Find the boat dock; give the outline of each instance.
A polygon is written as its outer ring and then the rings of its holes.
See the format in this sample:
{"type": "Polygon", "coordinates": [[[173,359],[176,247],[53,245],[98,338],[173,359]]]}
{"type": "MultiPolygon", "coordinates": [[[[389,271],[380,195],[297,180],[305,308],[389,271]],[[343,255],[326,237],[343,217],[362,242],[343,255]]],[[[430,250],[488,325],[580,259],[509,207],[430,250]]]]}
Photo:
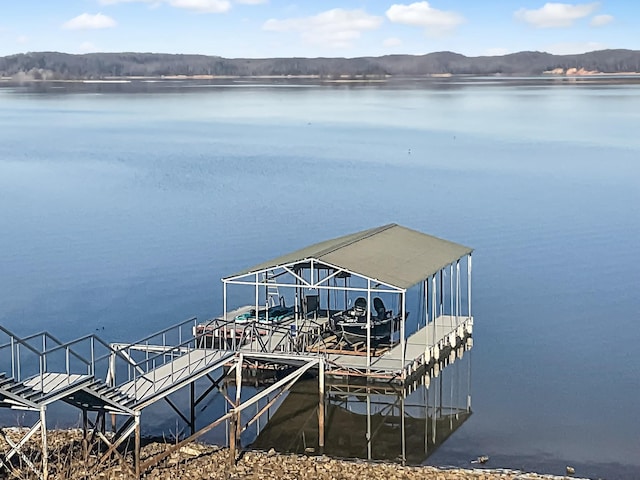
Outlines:
{"type": "Polygon", "coordinates": [[[23,338],[0,326],[0,384],[0,407],[37,412],[39,418],[18,441],[0,431],[7,449],[0,451],[0,467],[11,472],[17,460],[24,463],[43,480],[48,477],[47,405],[62,401],[81,411],[85,458],[98,458],[87,464],[87,475],[116,462],[125,466],[136,478],[176,450],[222,424],[228,433],[231,461],[235,461],[244,430],[261,419],[298,380],[312,373],[318,383],[318,449],[324,449],[326,384],[395,385],[403,390],[437,377],[442,367],[472,347],[473,319],[471,312],[471,248],[392,224],[317,243],[223,278],[223,314],[203,323],[194,317],[129,344],[108,343],[92,334],[70,342],[62,342],[46,331],[23,338]],[[140,459],[141,417],[144,409],[160,401],[169,405],[188,427],[189,435],[153,458],[140,459]],[[225,399],[224,414],[203,426],[197,423],[196,407],[216,393],[225,399]],[[281,372],[271,385],[248,396],[241,387],[247,370],[281,372]],[[23,447],[39,434],[42,454],[34,461],[23,447]],[[229,289],[239,289],[247,299],[244,306],[229,308],[229,289]],[[189,391],[189,405],[178,405],[171,397],[178,391],[189,391]],[[130,436],[134,436],[133,463],[122,450],[130,436]]]}

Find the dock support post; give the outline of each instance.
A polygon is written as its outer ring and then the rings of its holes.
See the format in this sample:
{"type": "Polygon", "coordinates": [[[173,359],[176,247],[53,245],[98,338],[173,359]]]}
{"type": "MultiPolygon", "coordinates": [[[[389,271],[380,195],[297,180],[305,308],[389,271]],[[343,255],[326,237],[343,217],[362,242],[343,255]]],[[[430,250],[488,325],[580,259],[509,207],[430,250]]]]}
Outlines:
{"type": "Polygon", "coordinates": [[[467,293],[468,299],[468,316],[470,319],[472,315],[471,306],[471,288],[472,266],[472,256],[470,253],[468,256],[468,261],[467,265],[468,269],[468,273],[467,277],[468,283],[467,287],[468,291],[467,293]]]}
{"type": "Polygon", "coordinates": [[[191,435],[194,435],[196,431],[195,428],[196,407],[195,402],[195,383],[193,380],[190,384],[190,431],[191,435]]]}
{"type": "Polygon", "coordinates": [[[371,281],[369,278],[367,281],[367,308],[366,313],[367,317],[366,319],[367,333],[366,342],[367,358],[366,362],[367,370],[367,374],[371,373],[370,372],[371,358],[371,311],[370,307],[371,303],[371,281]]]}
{"type": "Polygon", "coordinates": [[[83,462],[87,462],[89,456],[88,437],[88,412],[86,409],[82,409],[82,421],[83,431],[82,446],[82,450],[83,462]]]}
{"type": "MultiPolygon", "coordinates": [[[[114,351],[111,351],[109,358],[109,368],[107,376],[107,385],[111,387],[116,387],[116,355],[114,351]]],[[[111,425],[112,433],[116,433],[117,429],[117,416],[115,413],[111,413],[111,425]]]]}
{"type": "Polygon", "coordinates": [[[468,363],[469,365],[467,371],[467,413],[471,413],[471,367],[472,355],[471,350],[468,354],[468,363]]]}
{"type": "Polygon", "coordinates": [[[428,278],[424,280],[424,300],[425,319],[424,317],[425,323],[425,329],[424,327],[425,335],[425,350],[424,354],[425,360],[425,364],[430,364],[430,358],[427,354],[429,350],[428,334],[429,312],[429,280],[428,278]]]}
{"type": "MultiPolygon", "coordinates": [[[[436,307],[436,276],[433,274],[431,283],[432,287],[432,293],[431,295],[432,299],[431,305],[432,323],[433,341],[434,351],[436,351],[435,347],[438,343],[436,337],[437,332],[436,327],[436,314],[437,316],[436,307]]],[[[437,356],[434,352],[434,362],[436,364],[439,360],[439,348],[437,356]]]]}
{"type": "MultiPolygon", "coordinates": [[[[453,263],[449,265],[450,289],[449,293],[450,299],[450,308],[449,313],[450,317],[452,317],[454,312],[454,297],[453,290],[454,286],[453,281],[453,263]]],[[[458,322],[456,317],[455,322],[456,330],[458,326],[458,322]]],[[[451,346],[454,347],[456,346],[451,346]]]]}
{"type": "Polygon", "coordinates": [[[46,412],[46,406],[42,406],[40,409],[40,422],[42,445],[42,476],[43,480],[47,480],[48,476],[48,452],[47,435],[46,412]]]}
{"type": "Polygon", "coordinates": [[[406,379],[405,357],[406,353],[405,350],[406,346],[405,333],[406,307],[406,290],[401,291],[401,323],[400,328],[401,360],[401,379],[404,380],[406,379]]]}
{"type": "Polygon", "coordinates": [[[235,465],[237,454],[237,448],[240,443],[241,423],[241,411],[238,407],[240,406],[241,400],[242,375],[243,359],[243,355],[239,353],[235,374],[236,389],[235,402],[230,424],[230,464],[235,465]]]}
{"type": "Polygon", "coordinates": [[[423,404],[425,409],[424,440],[424,452],[428,457],[429,451],[428,441],[429,427],[429,396],[429,392],[426,386],[425,378],[423,377],[422,381],[423,383],[423,404]]]}
{"type": "Polygon", "coordinates": [[[444,269],[441,269],[439,273],[439,316],[442,316],[444,311],[444,269]]]}
{"type": "Polygon", "coordinates": [[[235,414],[232,414],[229,424],[229,466],[235,466],[236,452],[236,418],[235,414]]]}
{"type": "Polygon", "coordinates": [[[140,412],[136,410],[134,419],[135,423],[135,442],[134,449],[135,475],[136,479],[140,479],[141,475],[141,460],[140,456],[141,450],[141,442],[140,419],[140,412]]]}
{"type": "Polygon", "coordinates": [[[432,421],[432,442],[435,448],[436,443],[437,425],[437,408],[438,410],[437,401],[437,383],[433,381],[432,385],[434,386],[433,398],[432,421]]]}
{"type": "Polygon", "coordinates": [[[404,388],[402,392],[401,403],[401,425],[402,447],[402,465],[404,466],[406,463],[406,439],[405,416],[405,403],[406,391],[404,388]]]}
{"type": "Polygon", "coordinates": [[[367,430],[366,434],[367,446],[367,460],[372,461],[372,445],[371,422],[371,391],[367,390],[366,400],[367,408],[367,430]]]}
{"type": "Polygon", "coordinates": [[[319,437],[318,444],[322,454],[325,444],[325,363],[322,358],[319,362],[319,398],[318,415],[319,437]]]}
{"type": "MultiPolygon", "coordinates": [[[[222,338],[218,337],[218,341],[219,343],[218,348],[226,350],[228,349],[227,330],[227,282],[223,280],[223,330],[223,334],[222,338]]],[[[212,339],[212,348],[215,348],[214,342],[215,340],[215,335],[212,339]]]]}
{"type": "Polygon", "coordinates": [[[456,325],[459,325],[460,307],[460,298],[461,294],[460,281],[460,263],[459,259],[456,263],[456,302],[455,311],[456,321],[456,325]]]}
{"type": "MultiPolygon", "coordinates": [[[[223,378],[220,391],[224,399],[224,412],[226,417],[229,410],[229,401],[227,401],[228,396],[227,393],[227,384],[225,379],[223,378]]],[[[229,436],[230,428],[230,423],[228,419],[225,422],[225,446],[230,446],[230,440],[229,436]]]]}

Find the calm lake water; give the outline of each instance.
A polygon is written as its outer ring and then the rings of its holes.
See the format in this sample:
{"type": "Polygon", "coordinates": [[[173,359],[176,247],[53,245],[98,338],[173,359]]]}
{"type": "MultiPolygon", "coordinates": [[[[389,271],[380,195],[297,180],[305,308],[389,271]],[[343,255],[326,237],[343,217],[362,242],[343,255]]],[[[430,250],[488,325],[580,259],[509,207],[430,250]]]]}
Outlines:
{"type": "Polygon", "coordinates": [[[208,86],[130,93],[62,92],[35,93],[19,88],[0,88],[0,324],[22,335],[48,328],[65,340],[96,331],[108,341],[130,341],[195,314],[205,319],[222,312],[222,276],[317,241],[392,222],[474,247],[473,307],[475,319],[472,377],[473,415],[426,461],[431,464],[469,466],[469,460],[483,454],[490,455],[489,467],[509,467],[563,474],[565,465],[574,465],[580,477],[640,478],[640,418],[636,413],[640,388],[640,247],[640,86],[632,85],[448,80],[444,83],[401,85],[391,88],[364,86],[208,86]]]}

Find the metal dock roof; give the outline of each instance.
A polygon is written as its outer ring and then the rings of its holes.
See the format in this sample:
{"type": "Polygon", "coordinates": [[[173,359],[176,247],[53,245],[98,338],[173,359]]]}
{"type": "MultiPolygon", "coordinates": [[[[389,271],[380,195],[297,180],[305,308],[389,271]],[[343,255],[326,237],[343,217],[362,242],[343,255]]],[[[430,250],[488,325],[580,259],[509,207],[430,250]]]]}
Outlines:
{"type": "Polygon", "coordinates": [[[345,269],[363,276],[384,282],[401,289],[407,289],[436,273],[444,267],[471,253],[471,248],[401,226],[394,223],[324,241],[259,264],[225,278],[224,280],[304,260],[313,259],[345,269]]]}

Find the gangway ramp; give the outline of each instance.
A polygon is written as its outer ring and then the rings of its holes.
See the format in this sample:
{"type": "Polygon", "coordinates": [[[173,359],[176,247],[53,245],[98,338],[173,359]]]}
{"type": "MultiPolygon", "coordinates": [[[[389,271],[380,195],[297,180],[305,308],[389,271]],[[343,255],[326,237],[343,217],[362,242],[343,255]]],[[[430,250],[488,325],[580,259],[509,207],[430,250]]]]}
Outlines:
{"type": "Polygon", "coordinates": [[[124,395],[134,399],[136,409],[141,409],[193,382],[203,376],[222,367],[235,356],[235,352],[231,351],[204,349],[193,349],[156,368],[153,368],[116,388],[124,395]]]}

